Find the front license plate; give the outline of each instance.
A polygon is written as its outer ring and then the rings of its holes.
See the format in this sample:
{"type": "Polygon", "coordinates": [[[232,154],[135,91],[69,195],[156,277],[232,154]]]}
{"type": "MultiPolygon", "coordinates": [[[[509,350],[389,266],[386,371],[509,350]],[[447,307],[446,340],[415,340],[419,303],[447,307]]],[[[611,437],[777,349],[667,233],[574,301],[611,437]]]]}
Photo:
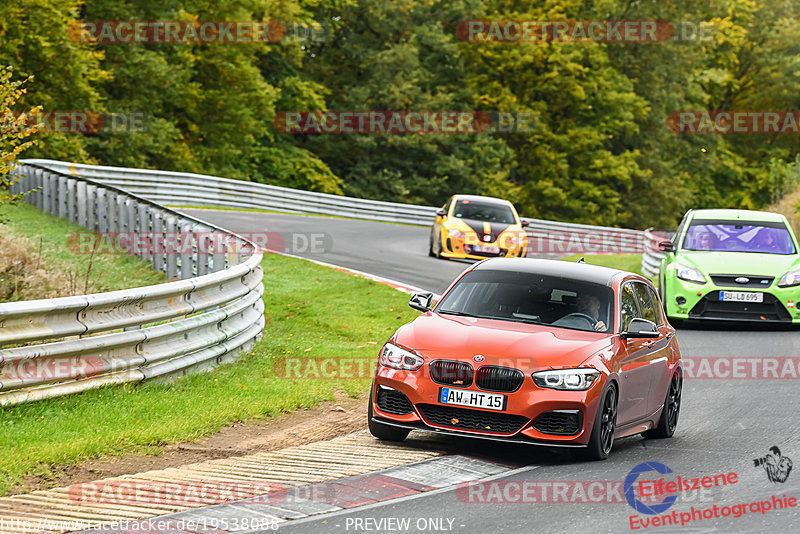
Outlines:
{"type": "Polygon", "coordinates": [[[474,245],[473,250],[477,252],[492,253],[499,253],[499,248],[495,246],[479,245],[474,245]]]}
{"type": "Polygon", "coordinates": [[[719,295],[719,300],[722,301],[750,302],[759,303],[763,302],[763,293],[754,292],[721,291],[719,295]]]}
{"type": "Polygon", "coordinates": [[[487,393],[458,389],[441,387],[439,391],[439,399],[441,403],[446,404],[474,407],[496,410],[501,411],[506,409],[507,401],[507,396],[498,394],[487,393]]]}

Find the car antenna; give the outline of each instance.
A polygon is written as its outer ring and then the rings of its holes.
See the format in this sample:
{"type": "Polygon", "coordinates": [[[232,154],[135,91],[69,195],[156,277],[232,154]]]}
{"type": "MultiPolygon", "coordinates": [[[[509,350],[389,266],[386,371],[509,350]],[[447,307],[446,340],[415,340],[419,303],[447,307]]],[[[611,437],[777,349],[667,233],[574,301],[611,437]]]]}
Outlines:
{"type": "Polygon", "coordinates": [[[576,262],[579,263],[586,263],[584,257],[582,257],[576,262]]]}

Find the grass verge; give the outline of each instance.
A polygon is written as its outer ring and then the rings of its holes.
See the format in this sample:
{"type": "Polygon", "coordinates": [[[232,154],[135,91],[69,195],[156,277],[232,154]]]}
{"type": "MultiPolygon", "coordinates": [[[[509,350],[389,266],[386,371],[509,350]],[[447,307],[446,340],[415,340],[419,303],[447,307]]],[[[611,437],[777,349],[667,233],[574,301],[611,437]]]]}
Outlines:
{"type": "MultiPolygon", "coordinates": [[[[84,293],[88,272],[88,292],[94,293],[162,283],[166,280],[163,273],[153,271],[150,263],[130,255],[90,254],[76,254],[68,248],[67,239],[70,234],[87,231],[78,225],[43,212],[21,201],[17,206],[4,206],[3,215],[7,220],[4,226],[12,236],[25,242],[28,249],[25,255],[36,268],[41,267],[43,271],[42,276],[59,276],[68,282],[56,294],[37,295],[35,286],[12,296],[12,300],[22,300],[84,293]]],[[[20,274],[29,275],[33,267],[20,274]]],[[[4,251],[0,251],[1,259],[4,251]]]]}
{"type": "MultiPolygon", "coordinates": [[[[0,483],[0,494],[22,489],[26,475],[48,476],[56,465],[74,464],[91,457],[132,453],[160,455],[166,443],[197,439],[219,431],[223,426],[239,421],[257,419],[334,399],[336,389],[355,397],[369,390],[370,380],[345,374],[343,378],[315,379],[324,370],[317,366],[288,369],[279,358],[303,357],[346,358],[366,362],[363,367],[370,369],[383,342],[397,327],[419,314],[406,306],[407,296],[385,285],[301,260],[269,254],[263,260],[267,323],[261,340],[235,363],[218,367],[214,372],[186,376],[170,384],[147,384],[107,388],[71,396],[0,409],[0,470],[4,475],[0,483]],[[283,369],[295,374],[290,379],[276,376],[285,376],[283,369]]],[[[346,368],[356,375],[354,364],[346,368]]]]}
{"type": "MultiPolygon", "coordinates": [[[[586,263],[596,265],[610,267],[635,273],[641,274],[641,266],[642,256],[638,254],[626,254],[610,255],[583,255],[586,263]]],[[[565,261],[577,261],[582,255],[578,254],[562,259],[565,261]]]]}

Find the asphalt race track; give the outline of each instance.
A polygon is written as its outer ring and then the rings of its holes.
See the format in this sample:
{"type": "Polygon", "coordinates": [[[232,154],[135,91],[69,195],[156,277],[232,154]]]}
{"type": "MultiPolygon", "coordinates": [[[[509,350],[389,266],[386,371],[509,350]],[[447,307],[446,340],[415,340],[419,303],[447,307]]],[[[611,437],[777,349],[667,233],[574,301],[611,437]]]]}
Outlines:
{"type": "Polygon", "coordinates": [[[342,266],[399,281],[441,294],[455,277],[469,266],[471,262],[440,260],[427,256],[429,229],[424,227],[335,218],[279,214],[205,210],[181,209],[180,211],[237,232],[267,233],[267,248],[277,247],[290,254],[342,266]]]}
{"type": "MultiPolygon", "coordinates": [[[[755,502],[768,501],[770,508],[776,508],[772,496],[800,499],[800,467],[790,472],[784,482],[770,481],[763,466],[754,466],[754,460],[765,456],[771,447],[778,446],[783,456],[800,463],[800,423],[797,379],[712,378],[686,378],[680,420],[675,436],[668,440],[646,440],[637,436],[616,442],[610,458],[602,462],[576,462],[563,451],[458,438],[436,437],[456,443],[457,454],[514,463],[521,467],[494,481],[500,484],[492,489],[488,484],[472,499],[449,488],[349,511],[280,524],[281,532],[398,532],[395,520],[410,519],[408,531],[497,532],[800,532],[800,505],[762,512],[768,506],[755,502]],[[694,478],[734,473],[735,484],[679,492],[677,500],[659,516],[637,512],[627,503],[620,485],[632,469],[643,462],[656,462],[671,468],[672,474],[643,473],[639,480],[694,478]],[[644,521],[674,513],[678,525],[641,527],[644,521]],[[541,483],[525,498],[520,491],[534,482],[541,483]],[[564,483],[579,482],[560,494],[553,491],[557,484],[563,491],[564,483]],[[490,495],[504,502],[479,502],[490,495]],[[681,518],[691,517],[694,507],[694,519],[681,526],[681,518]],[[721,516],[701,520],[702,514],[715,514],[721,516]],[[593,487],[588,495],[578,490],[593,487]]],[[[295,250],[290,253],[356,269],[441,293],[468,264],[427,257],[429,229],[425,228],[329,218],[223,211],[181,210],[234,231],[250,232],[267,230],[285,235],[321,233],[328,236],[325,250],[295,250]]],[[[800,331],[734,326],[701,326],[679,329],[678,337],[684,359],[720,357],[750,359],[744,366],[759,366],[762,359],[800,357],[800,331]]]]}

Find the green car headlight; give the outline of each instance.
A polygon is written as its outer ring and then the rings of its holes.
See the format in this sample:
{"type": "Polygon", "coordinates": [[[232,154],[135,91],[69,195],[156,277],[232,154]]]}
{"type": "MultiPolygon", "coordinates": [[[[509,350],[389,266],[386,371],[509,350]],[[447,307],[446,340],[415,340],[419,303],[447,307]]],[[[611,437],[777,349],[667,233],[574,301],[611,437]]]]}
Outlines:
{"type": "Polygon", "coordinates": [[[676,274],[678,278],[688,281],[701,284],[705,284],[706,280],[703,274],[697,269],[678,263],[676,266],[676,274]]]}
{"type": "Polygon", "coordinates": [[[800,270],[796,270],[794,271],[790,271],[786,273],[782,276],[778,282],[778,287],[790,287],[800,285],[800,270]]]}

